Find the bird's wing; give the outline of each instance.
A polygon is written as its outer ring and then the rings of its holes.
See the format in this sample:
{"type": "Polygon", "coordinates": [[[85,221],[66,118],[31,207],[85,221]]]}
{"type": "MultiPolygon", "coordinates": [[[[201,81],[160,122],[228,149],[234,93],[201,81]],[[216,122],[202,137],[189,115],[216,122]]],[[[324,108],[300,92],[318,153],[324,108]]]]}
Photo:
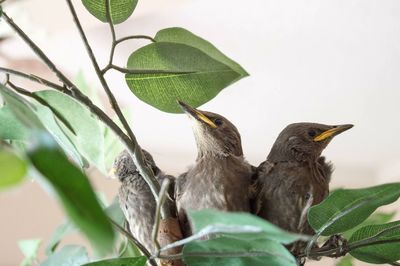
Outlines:
{"type": "Polygon", "coordinates": [[[274,166],[274,164],[266,160],[266,161],[262,162],[257,168],[254,175],[253,176],[253,182],[250,187],[250,191],[251,207],[253,213],[258,214],[259,212],[263,207],[262,205],[264,201],[263,197],[265,193],[265,190],[267,186],[267,182],[266,178],[268,175],[272,170],[274,166]]]}
{"type": "Polygon", "coordinates": [[[151,240],[152,227],[154,223],[154,215],[156,207],[156,203],[151,192],[146,183],[142,180],[140,176],[131,176],[125,180],[119,191],[120,206],[130,227],[130,232],[135,236],[150,250],[154,250],[151,240]]]}

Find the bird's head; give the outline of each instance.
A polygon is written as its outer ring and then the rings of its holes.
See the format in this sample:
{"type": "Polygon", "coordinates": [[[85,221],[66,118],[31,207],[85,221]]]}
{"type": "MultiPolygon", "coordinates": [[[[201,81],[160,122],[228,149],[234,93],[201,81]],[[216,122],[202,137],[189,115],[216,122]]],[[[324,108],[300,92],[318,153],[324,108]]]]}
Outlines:
{"type": "Polygon", "coordinates": [[[242,156],[243,154],[240,135],[236,127],[228,120],[219,114],[198,110],[181,101],[177,101],[183,110],[193,121],[193,129],[198,149],[199,158],[200,157],[207,154],[211,155],[224,156],[234,155],[237,156],[242,156]]]}
{"type": "Polygon", "coordinates": [[[287,126],[280,134],[275,142],[271,151],[268,157],[268,160],[273,161],[305,161],[317,159],[332,139],[339,134],[353,127],[351,124],[337,125],[328,125],[313,123],[295,123],[287,126]]]}
{"type": "MultiPolygon", "coordinates": [[[[109,175],[114,178],[116,177],[122,181],[125,177],[136,174],[138,170],[132,158],[127,150],[123,150],[117,157],[114,161],[114,162],[110,171],[109,175]]],[[[155,175],[157,175],[159,170],[156,165],[151,155],[146,150],[142,150],[144,157],[145,161],[152,169],[155,175]]]]}

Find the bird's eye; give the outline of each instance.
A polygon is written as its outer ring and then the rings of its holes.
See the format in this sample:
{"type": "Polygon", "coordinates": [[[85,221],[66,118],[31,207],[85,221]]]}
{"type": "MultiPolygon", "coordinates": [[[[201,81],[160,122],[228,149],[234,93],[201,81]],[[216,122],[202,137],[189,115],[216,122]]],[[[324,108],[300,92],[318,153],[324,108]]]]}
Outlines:
{"type": "Polygon", "coordinates": [[[314,130],[310,130],[309,129],[308,134],[310,137],[315,137],[316,135],[316,131],[314,130]]]}
{"type": "Polygon", "coordinates": [[[222,119],[218,118],[214,120],[214,123],[218,126],[222,125],[223,123],[222,119]]]}

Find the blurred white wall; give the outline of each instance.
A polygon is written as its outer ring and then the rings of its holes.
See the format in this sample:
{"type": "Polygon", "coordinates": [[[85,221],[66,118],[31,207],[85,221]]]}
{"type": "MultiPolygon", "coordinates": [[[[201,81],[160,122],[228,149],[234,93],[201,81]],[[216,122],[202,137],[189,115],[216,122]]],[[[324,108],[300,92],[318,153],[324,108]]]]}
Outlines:
{"type": "MultiPolygon", "coordinates": [[[[292,122],[307,121],[336,124],[341,123],[353,123],[356,127],[336,138],[324,154],[335,163],[336,170],[333,179],[333,186],[359,187],[400,180],[400,71],[400,2],[395,0],[255,0],[246,2],[240,1],[218,0],[187,1],[179,0],[140,0],[132,19],[117,27],[118,35],[144,34],[153,35],[160,29],[173,26],[184,27],[208,40],[229,56],[241,64],[252,76],[232,85],[223,91],[212,101],[204,105],[202,109],[220,113],[236,124],[241,133],[246,156],[251,163],[257,165],[265,158],[276,136],[285,125],[292,122]]],[[[121,74],[111,72],[108,76],[113,90],[124,105],[133,108],[134,130],[140,143],[153,154],[160,167],[172,174],[182,172],[195,158],[195,146],[189,122],[185,116],[162,113],[141,102],[130,93],[121,74]]],[[[81,69],[93,84],[98,84],[64,1],[44,0],[25,0],[12,3],[4,9],[14,16],[54,60],[72,77],[81,69]]],[[[58,208],[49,197],[44,203],[38,191],[26,189],[37,184],[26,184],[24,193],[13,191],[0,194],[0,209],[9,208],[7,218],[0,221],[1,230],[11,227],[16,231],[27,226],[29,219],[25,215],[16,228],[12,218],[20,219],[23,211],[39,220],[43,214],[37,204],[48,205],[48,219],[51,223],[38,229],[26,230],[26,237],[33,237],[29,233],[48,236],[61,219],[58,208]],[[29,209],[24,203],[29,200],[29,209]],[[20,208],[11,209],[12,205],[20,208]]],[[[100,62],[106,63],[109,46],[109,34],[107,25],[100,23],[85,10],[80,1],[74,1],[88,35],[100,62]]],[[[0,44],[0,63],[6,64],[34,58],[33,54],[16,38],[0,44]]],[[[14,241],[25,236],[8,233],[7,237],[0,240],[0,248],[6,247],[6,256],[0,256],[0,265],[16,265],[21,258],[14,241]]],[[[122,67],[130,53],[145,42],[133,41],[119,47],[116,60],[122,67]]],[[[115,194],[117,185],[112,182],[94,179],[110,196],[115,194]]],[[[7,27],[0,21],[0,33],[7,27]]],[[[31,67],[30,71],[35,72],[36,67],[31,67]]]]}

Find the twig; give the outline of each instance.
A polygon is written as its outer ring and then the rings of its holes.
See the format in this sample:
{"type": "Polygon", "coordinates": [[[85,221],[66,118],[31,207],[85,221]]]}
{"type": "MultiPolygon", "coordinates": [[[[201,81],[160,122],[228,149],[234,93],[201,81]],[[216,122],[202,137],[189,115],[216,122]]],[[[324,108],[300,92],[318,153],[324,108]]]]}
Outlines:
{"type": "Polygon", "coordinates": [[[128,240],[138,247],[138,248],[153,266],[157,266],[157,264],[151,256],[150,252],[132,235],[128,232],[112,219],[109,216],[108,218],[111,224],[122,234],[126,237],[128,238],[128,240]]]}
{"type": "Polygon", "coordinates": [[[64,90],[64,87],[52,82],[45,79],[32,74],[25,74],[25,73],[10,69],[2,67],[0,67],[0,72],[6,73],[12,75],[17,76],[30,80],[34,82],[39,83],[45,86],[53,88],[57,90],[62,91],[64,90]]]}
{"type": "Polygon", "coordinates": [[[52,112],[74,135],[76,135],[76,133],[74,129],[67,119],[52,106],[45,100],[36,94],[33,93],[16,85],[9,80],[5,84],[8,85],[14,90],[20,94],[23,95],[27,96],[34,99],[41,104],[49,108],[52,112]]]}
{"type": "MultiPolygon", "coordinates": [[[[101,83],[109,99],[111,105],[114,110],[122,123],[131,141],[129,151],[131,155],[134,160],[135,164],[143,177],[149,186],[157,202],[160,187],[151,169],[147,165],[144,161],[143,154],[141,149],[137,142],[136,138],[131,129],[120,109],[118,104],[107,83],[102,73],[86,36],[81,25],[71,0],[66,0],[68,5],[74,21],[77,27],[86,49],[92,62],[92,64],[101,83]]],[[[162,208],[162,215],[169,218],[170,214],[167,208],[162,208]]]]}
{"type": "Polygon", "coordinates": [[[133,39],[146,39],[152,41],[150,42],[155,42],[157,41],[153,38],[149,36],[143,35],[130,35],[132,36],[127,36],[119,39],[114,42],[117,44],[119,44],[125,41],[133,39]]]}
{"type": "Polygon", "coordinates": [[[163,181],[160,191],[159,197],[159,201],[157,203],[154,221],[154,224],[152,232],[152,239],[153,243],[156,248],[156,255],[157,257],[160,253],[160,245],[158,241],[158,236],[160,221],[161,220],[160,213],[161,207],[163,206],[168,194],[168,190],[170,183],[170,182],[169,178],[165,178],[163,181]]]}

